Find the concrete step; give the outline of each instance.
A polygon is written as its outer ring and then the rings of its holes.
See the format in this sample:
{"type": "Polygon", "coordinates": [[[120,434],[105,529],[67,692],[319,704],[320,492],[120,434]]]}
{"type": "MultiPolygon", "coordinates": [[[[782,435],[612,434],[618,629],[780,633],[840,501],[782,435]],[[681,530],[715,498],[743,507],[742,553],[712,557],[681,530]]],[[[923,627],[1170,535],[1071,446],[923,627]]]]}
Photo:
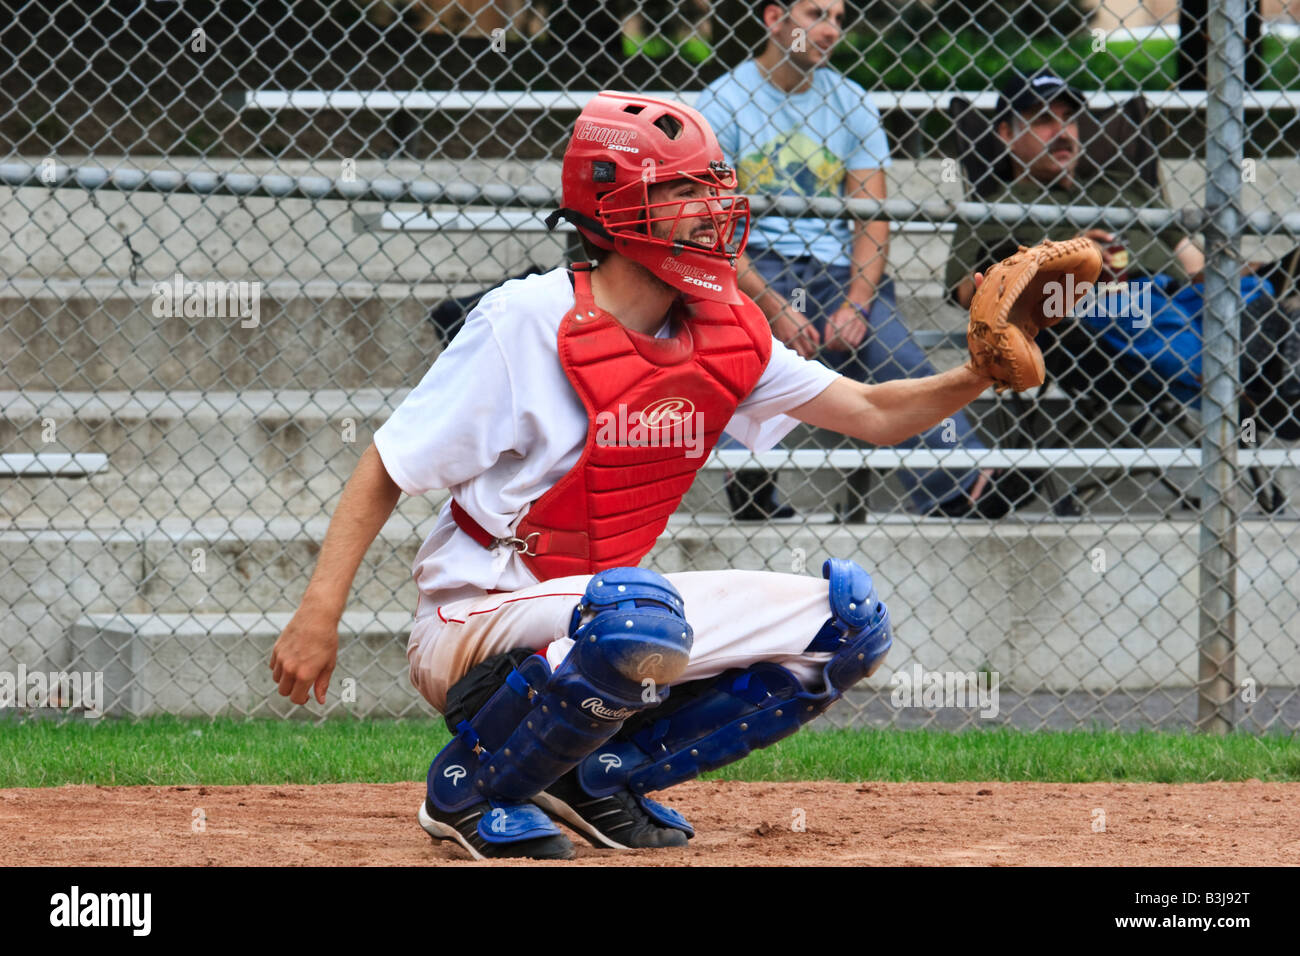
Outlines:
{"type": "MultiPolygon", "coordinates": [[[[49,606],[71,593],[85,612],[121,611],[204,612],[219,609],[255,612],[293,610],[303,595],[330,521],[325,514],[311,518],[164,519],[155,523],[132,519],[113,529],[36,529],[0,531],[0,541],[12,563],[0,576],[0,607],[36,602],[49,606]],[[50,562],[49,575],[32,578],[43,560],[50,562]],[[78,568],[75,576],[65,575],[62,560],[78,568]]],[[[417,550],[433,524],[432,502],[405,498],[364,557],[349,600],[368,610],[414,613],[418,594],[410,572],[417,550]]]]}
{"type": "Polygon", "coordinates": [[[447,285],[375,287],[358,284],[273,282],[262,287],[257,327],[243,328],[241,317],[155,316],[152,284],[87,280],[9,281],[0,293],[0,306],[6,318],[0,326],[0,389],[119,390],[411,387],[441,348],[441,336],[428,319],[429,308],[457,289],[447,285]]]}
{"type": "Polygon", "coordinates": [[[7,453],[69,452],[107,454],[109,467],[86,479],[26,477],[0,483],[0,507],[19,524],[42,521],[55,526],[99,524],[101,512],[111,522],[127,516],[282,514],[315,515],[330,507],[377,429],[405,395],[406,389],[363,388],[354,390],[126,391],[76,392],[0,391],[0,448],[7,453]]]}
{"type": "MultiPolygon", "coordinates": [[[[319,515],[328,512],[373,435],[406,395],[406,389],[361,388],[346,390],[258,389],[211,391],[0,391],[0,453],[8,455],[105,455],[108,464],[83,478],[29,474],[0,482],[0,507],[18,526],[74,527],[112,525],[129,516],[166,517],[319,515]]],[[[720,481],[706,475],[687,496],[686,507],[694,511],[723,510],[720,481]]],[[[800,500],[814,508],[842,476],[825,469],[800,500]]],[[[816,447],[833,439],[802,429],[791,438],[790,447],[816,447]]],[[[992,401],[977,404],[976,416],[997,405],[992,401]]]]}
{"type": "MultiPolygon", "coordinates": [[[[256,327],[244,328],[242,317],[155,316],[152,284],[99,280],[11,280],[0,293],[5,320],[0,328],[0,390],[144,390],[411,387],[443,347],[444,334],[429,321],[429,311],[449,296],[467,295],[492,286],[513,272],[494,270],[478,282],[423,282],[417,285],[277,281],[263,284],[256,327]]],[[[900,311],[912,328],[962,331],[966,324],[965,314],[944,301],[940,282],[897,280],[900,311]]]]}
{"type": "MultiPolygon", "coordinates": [[[[78,619],[67,633],[72,654],[69,671],[103,673],[104,715],[135,716],[164,713],[191,716],[242,714],[261,717],[313,716],[323,708],[315,703],[305,710],[279,695],[268,665],[272,648],[292,616],[287,613],[236,613],[226,614],[142,613],[134,614],[87,614],[78,619]]],[[[340,650],[325,709],[332,713],[393,717],[433,716],[437,713],[410,687],[405,649],[412,619],[408,613],[345,612],[339,627],[340,650]]]]}
{"type": "MultiPolygon", "coordinates": [[[[1003,689],[1015,693],[1134,690],[1153,687],[1192,687],[1196,680],[1197,562],[1196,525],[1189,521],[1109,523],[1009,521],[975,526],[883,519],[864,525],[738,526],[677,518],[645,564],[663,572],[730,567],[817,575],[828,556],[855,558],[870,570],[894,621],[895,647],[885,672],[915,662],[928,669],[989,670],[999,673],[1003,689]]],[[[28,667],[104,672],[110,713],[282,713],[266,672],[270,649],[292,612],[292,606],[251,610],[225,581],[209,592],[233,604],[166,610],[182,562],[180,554],[153,567],[123,568],[123,588],[129,575],[149,582],[135,602],[124,602],[119,612],[94,610],[86,568],[69,584],[80,593],[60,595],[52,604],[65,621],[40,659],[21,648],[3,656],[28,667]]],[[[1244,521],[1239,534],[1252,545],[1241,556],[1238,674],[1248,674],[1261,687],[1297,686],[1300,670],[1291,623],[1300,609],[1291,584],[1300,574],[1300,524],[1244,521]]],[[[413,614],[396,606],[371,607],[355,597],[349,602],[335,693],[343,689],[341,678],[355,678],[356,714],[407,714],[418,696],[405,683],[404,643],[413,614]]],[[[272,590],[271,581],[291,579],[298,570],[261,566],[255,545],[235,572],[256,596],[272,590]]],[[[82,553],[66,543],[46,577],[65,576],[82,553]]],[[[0,605],[0,633],[7,637],[29,608],[0,605]]],[[[406,554],[389,554],[390,535],[382,541],[394,578],[406,571],[406,554]]],[[[113,557],[99,554],[97,559],[111,568],[113,557]]],[[[886,672],[871,686],[886,687],[886,672]]],[[[216,555],[209,571],[226,558],[216,555]]]]}
{"type": "MultiPolygon", "coordinates": [[[[62,392],[0,391],[0,452],[17,460],[22,456],[99,455],[107,461],[81,478],[32,472],[0,480],[0,508],[13,526],[23,528],[115,528],[125,520],[310,518],[329,514],[373,434],[405,396],[405,389],[361,389],[345,390],[138,391],[62,392]]],[[[830,511],[846,498],[846,471],[833,468],[785,468],[780,477],[781,492],[805,515],[830,511]]],[[[1057,440],[1031,419],[1021,420],[1017,404],[988,392],[966,411],[989,447],[1022,444],[1015,422],[1042,446],[1057,440]]],[[[1119,483],[1108,498],[1094,505],[1095,513],[1163,511],[1173,503],[1173,493],[1143,478],[1119,483]]],[[[683,512],[721,515],[729,510],[720,470],[704,471],[686,495],[683,512]]],[[[868,507],[881,514],[896,511],[907,496],[897,473],[874,477],[868,507]]],[[[845,439],[799,426],[786,441],[787,448],[845,447],[845,439]]],[[[1068,414],[1072,401],[1051,390],[1041,401],[1047,419],[1068,414]]],[[[407,506],[423,517],[431,516],[442,499],[437,494],[407,506]]],[[[1159,445],[1186,445],[1186,436],[1168,432],[1154,439],[1159,445]]],[[[1074,444],[1104,447],[1114,439],[1090,433],[1074,444]]],[[[1174,483],[1188,485],[1191,476],[1174,472],[1174,483]]]]}
{"type": "MultiPolygon", "coordinates": [[[[53,278],[84,277],[126,282],[136,251],[145,281],[170,277],[180,262],[198,278],[214,275],[231,279],[351,282],[415,284],[427,282],[492,282],[529,264],[556,265],[565,257],[564,240],[551,234],[485,231],[432,233],[379,232],[358,224],[388,211],[421,212],[417,205],[197,195],[99,192],[95,207],[83,191],[23,188],[0,197],[0,229],[13,240],[0,249],[0,269],[6,277],[41,282],[53,278]],[[122,233],[131,236],[131,251],[122,240],[122,233]]],[[[359,179],[386,178],[560,187],[560,163],[553,159],[477,158],[420,160],[357,160],[354,168],[359,179]]],[[[341,177],[340,161],[296,161],[217,157],[60,155],[60,164],[168,170],[341,177]]],[[[887,172],[888,195],[898,199],[959,201],[964,198],[961,178],[947,175],[947,159],[913,160],[899,156],[887,172]]],[[[950,236],[899,232],[890,243],[889,274],[910,281],[942,277],[950,246],[950,236]]],[[[1261,164],[1243,199],[1246,208],[1289,209],[1300,183],[1300,163],[1274,156],[1261,164]]],[[[1200,202],[1205,176],[1202,162],[1172,159],[1161,170],[1172,208],[1200,202]]],[[[1289,252],[1295,240],[1282,236],[1245,238],[1242,252],[1249,258],[1271,259],[1289,252]]],[[[46,157],[22,157],[38,165],[46,157]]]]}
{"type": "MultiPolygon", "coordinates": [[[[178,516],[153,520],[135,516],[83,526],[6,526],[0,533],[0,658],[46,667],[63,667],[68,658],[67,628],[86,612],[143,613],[158,609],[179,613],[294,611],[305,590],[328,526],[328,512],[309,519],[291,516],[192,519],[178,516]]],[[[441,501],[433,498],[403,498],[362,564],[352,596],[357,609],[413,615],[418,596],[409,568],[441,501]]]]}
{"type": "MultiPolygon", "coordinates": [[[[182,266],[188,277],[277,281],[415,285],[431,281],[493,281],[531,262],[559,264],[566,240],[552,235],[498,233],[430,235],[373,232],[358,228],[357,218],[395,209],[420,210],[418,205],[208,195],[98,192],[95,205],[84,191],[23,188],[0,195],[0,226],[11,240],[0,249],[0,267],[6,277],[37,280],[80,277],[128,281],[134,250],[143,284],[168,278],[182,266]],[[122,233],[131,236],[131,250],[123,242],[122,233]]],[[[490,161],[432,160],[425,162],[360,160],[355,164],[358,179],[384,178],[559,186],[559,163],[501,160],[490,161]]],[[[273,160],[99,155],[90,158],[60,155],[59,164],[226,173],[273,173],[340,178],[340,161],[315,163],[273,160]]],[[[40,164],[44,155],[27,159],[40,164]]]]}

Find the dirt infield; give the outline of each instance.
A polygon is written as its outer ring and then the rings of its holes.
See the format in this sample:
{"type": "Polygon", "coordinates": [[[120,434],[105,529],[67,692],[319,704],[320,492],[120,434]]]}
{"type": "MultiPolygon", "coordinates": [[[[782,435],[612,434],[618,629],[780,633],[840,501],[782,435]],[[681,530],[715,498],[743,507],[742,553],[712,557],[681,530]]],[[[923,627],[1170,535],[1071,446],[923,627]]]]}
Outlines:
{"type": "MultiPolygon", "coordinates": [[[[1210,784],[876,783],[689,783],[674,789],[667,801],[687,815],[699,832],[686,849],[625,852],[592,849],[577,838],[578,858],[571,863],[530,864],[738,865],[789,864],[896,865],[991,864],[1131,865],[1300,864],[1300,784],[1251,782],[1210,784]],[[1098,809],[1104,811],[1104,832],[1094,832],[1098,809]]],[[[0,836],[8,865],[475,865],[448,844],[434,844],[417,825],[414,813],[424,793],[420,783],[382,785],[130,787],[71,786],[0,791],[0,836]]]]}

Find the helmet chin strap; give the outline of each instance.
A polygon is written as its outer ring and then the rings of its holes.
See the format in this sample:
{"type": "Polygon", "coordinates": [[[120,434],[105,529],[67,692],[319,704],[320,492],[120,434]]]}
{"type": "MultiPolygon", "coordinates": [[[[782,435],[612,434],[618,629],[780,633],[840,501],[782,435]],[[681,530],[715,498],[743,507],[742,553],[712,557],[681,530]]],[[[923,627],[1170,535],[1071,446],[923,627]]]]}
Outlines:
{"type": "Polygon", "coordinates": [[[572,209],[561,207],[549,214],[544,221],[548,231],[554,231],[560,219],[564,219],[575,225],[594,233],[611,242],[615,241],[614,236],[599,222],[572,209]]]}

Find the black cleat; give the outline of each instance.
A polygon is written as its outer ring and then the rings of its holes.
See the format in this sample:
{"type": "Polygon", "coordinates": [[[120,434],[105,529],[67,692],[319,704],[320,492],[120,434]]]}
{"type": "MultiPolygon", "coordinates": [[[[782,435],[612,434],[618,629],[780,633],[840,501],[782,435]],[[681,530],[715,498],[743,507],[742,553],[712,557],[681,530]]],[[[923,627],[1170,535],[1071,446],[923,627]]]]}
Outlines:
{"type": "Polygon", "coordinates": [[[582,788],[576,770],[566,774],[548,789],[532,798],[533,802],[553,817],[573,828],[597,848],[625,849],[679,847],[687,845],[688,833],[675,827],[665,826],[651,817],[630,790],[622,790],[605,797],[592,797],[582,788]]]}
{"type": "Polygon", "coordinates": [[[418,812],[419,825],[435,840],[452,840],[459,844],[476,860],[511,858],[553,859],[564,860],[571,859],[575,854],[571,841],[558,831],[553,834],[507,843],[490,842],[483,837],[478,826],[480,819],[493,808],[485,801],[453,813],[440,812],[427,798],[418,812]]]}

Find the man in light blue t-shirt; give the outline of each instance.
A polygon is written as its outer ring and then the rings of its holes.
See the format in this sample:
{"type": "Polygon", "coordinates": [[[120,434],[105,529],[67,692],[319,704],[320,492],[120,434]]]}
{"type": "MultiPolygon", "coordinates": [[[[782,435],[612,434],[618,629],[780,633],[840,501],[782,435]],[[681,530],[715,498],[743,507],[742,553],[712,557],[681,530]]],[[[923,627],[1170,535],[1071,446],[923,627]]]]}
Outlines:
{"type": "MultiPolygon", "coordinates": [[[[843,4],[840,0],[799,0],[787,3],[767,1],[754,5],[768,32],[763,52],[708,85],[694,105],[712,125],[728,161],[738,170],[738,192],[746,194],[886,198],[885,171],[891,163],[878,111],[862,87],[825,65],[842,32],[843,4]]],[[[768,216],[753,222],[746,253],[738,264],[741,288],[767,314],[775,336],[806,357],[819,357],[833,368],[860,381],[880,381],[933,374],[933,369],[898,315],[892,280],[885,275],[889,236],[888,222],[851,223],[847,220],[798,219],[768,216]]],[[[901,475],[918,513],[965,517],[998,517],[1010,508],[982,473],[934,471],[901,475]]],[[[790,509],[777,503],[772,479],[763,472],[740,472],[727,483],[735,516],[745,519],[791,516],[790,509]]],[[[964,415],[957,414],[952,429],[938,427],[903,444],[939,448],[983,448],[964,415]]],[[[844,514],[860,513],[857,491],[852,487],[844,514]]]]}

